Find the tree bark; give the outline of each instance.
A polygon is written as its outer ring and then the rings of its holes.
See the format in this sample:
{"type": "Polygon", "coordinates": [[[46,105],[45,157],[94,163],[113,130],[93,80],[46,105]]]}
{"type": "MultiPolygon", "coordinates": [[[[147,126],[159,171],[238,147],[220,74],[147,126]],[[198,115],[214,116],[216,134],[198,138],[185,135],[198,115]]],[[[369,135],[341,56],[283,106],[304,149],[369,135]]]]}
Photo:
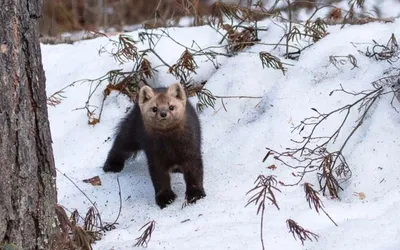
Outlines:
{"type": "Polygon", "coordinates": [[[52,245],[58,232],[58,224],[55,213],[55,207],[57,200],[56,184],[55,180],[56,176],[48,117],[45,87],[45,77],[42,63],[38,29],[38,22],[41,15],[42,0],[1,0],[0,19],[0,158],[0,247],[10,243],[15,244],[18,249],[55,249],[52,245]]]}

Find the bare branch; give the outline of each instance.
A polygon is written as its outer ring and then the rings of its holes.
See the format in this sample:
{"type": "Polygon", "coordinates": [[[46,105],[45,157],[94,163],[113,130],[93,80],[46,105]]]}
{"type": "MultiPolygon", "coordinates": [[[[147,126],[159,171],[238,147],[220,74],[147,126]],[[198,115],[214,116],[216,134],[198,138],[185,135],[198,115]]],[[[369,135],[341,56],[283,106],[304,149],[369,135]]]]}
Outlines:
{"type": "Polygon", "coordinates": [[[277,203],[276,198],[273,191],[274,190],[281,192],[277,187],[276,189],[277,182],[275,176],[271,175],[266,177],[260,174],[254,183],[257,183],[255,187],[246,193],[248,194],[257,190],[258,190],[248,201],[245,207],[252,203],[256,205],[259,203],[257,211],[257,216],[261,210],[260,236],[262,249],[265,249],[263,237],[263,226],[265,206],[266,197],[278,210],[280,209],[277,203]]]}
{"type": "Polygon", "coordinates": [[[294,221],[290,219],[289,218],[286,222],[289,229],[289,232],[292,233],[293,236],[296,240],[296,236],[299,238],[302,244],[303,245],[304,245],[304,241],[308,239],[308,240],[312,241],[312,237],[316,240],[318,241],[318,235],[310,231],[305,229],[299,225],[294,221]]]}
{"type": "Polygon", "coordinates": [[[137,240],[137,241],[134,246],[136,247],[141,246],[146,248],[151,238],[151,236],[153,232],[155,229],[155,223],[157,223],[153,220],[143,225],[139,230],[139,231],[146,227],[146,228],[142,234],[142,235],[135,239],[137,240]]]}

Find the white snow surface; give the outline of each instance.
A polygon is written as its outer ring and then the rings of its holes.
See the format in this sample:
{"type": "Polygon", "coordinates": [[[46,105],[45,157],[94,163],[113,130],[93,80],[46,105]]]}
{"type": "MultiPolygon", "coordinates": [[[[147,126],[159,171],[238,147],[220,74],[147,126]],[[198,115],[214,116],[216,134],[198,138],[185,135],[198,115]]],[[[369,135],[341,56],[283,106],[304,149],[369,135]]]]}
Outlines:
{"type": "MultiPolygon", "coordinates": [[[[89,126],[85,109],[76,109],[84,106],[90,87],[90,83],[79,83],[65,90],[63,103],[48,108],[57,173],[58,203],[71,211],[76,208],[83,217],[92,203],[60,172],[68,176],[96,205],[104,222],[112,222],[117,217],[120,205],[118,192],[117,175],[121,186],[122,208],[116,229],[108,232],[94,245],[94,249],[132,249],[143,225],[152,220],[157,222],[147,249],[261,249],[260,236],[260,216],[254,203],[244,207],[251,196],[246,194],[253,186],[258,175],[275,175],[277,180],[289,184],[298,180],[291,174],[296,171],[283,165],[271,157],[263,163],[267,147],[280,151],[295,145],[289,140],[302,138],[291,130],[306,117],[315,115],[314,108],[321,112],[328,112],[352,102],[359,97],[337,92],[330,96],[330,92],[343,86],[347,91],[373,90],[371,83],[379,78],[391,67],[400,67],[399,61],[392,64],[367,57],[357,51],[371,47],[373,40],[385,45],[392,33],[400,38],[400,18],[393,23],[374,23],[358,26],[329,26],[329,35],[303,51],[298,61],[285,59],[283,46],[274,50],[272,46],[256,45],[231,58],[218,57],[219,69],[204,57],[195,57],[199,67],[194,77],[195,81],[209,80],[205,86],[216,96],[259,96],[263,99],[223,99],[226,112],[218,98],[214,109],[208,108],[199,114],[203,132],[204,185],[207,196],[193,205],[183,208],[185,185],[182,174],[173,174],[172,187],[178,198],[164,210],[155,205],[154,192],[143,153],[126,164],[124,170],[118,174],[104,173],[102,167],[112,143],[116,125],[132,104],[128,98],[113,91],[105,101],[101,122],[94,126],[89,126]],[[286,73],[270,68],[263,68],[258,54],[261,50],[269,52],[288,64],[286,73]],[[357,60],[358,68],[354,68],[348,63],[337,68],[329,63],[329,56],[346,56],[351,53],[357,60]],[[93,186],[81,181],[97,175],[101,178],[102,186],[93,186]],[[266,167],[276,164],[275,171],[266,167]]],[[[364,123],[347,144],[344,153],[353,175],[343,186],[339,201],[320,195],[326,210],[338,226],[334,225],[322,211],[318,214],[307,203],[302,186],[278,186],[282,193],[274,191],[280,210],[267,202],[265,209],[263,238],[267,249],[314,249],[391,250],[400,249],[400,172],[398,164],[400,160],[400,115],[390,104],[393,95],[386,95],[376,101],[364,123]],[[290,234],[285,222],[291,218],[305,228],[319,235],[318,241],[305,241],[304,246],[290,234]],[[363,192],[366,199],[360,199],[354,192],[363,192]]],[[[50,95],[73,81],[96,78],[113,69],[131,70],[132,63],[120,65],[108,54],[99,54],[98,50],[104,45],[110,51],[113,47],[105,37],[64,45],[42,45],[43,62],[46,74],[46,92],[50,95]]],[[[196,49],[219,45],[222,36],[208,26],[187,28],[168,28],[170,36],[183,45],[196,49]]],[[[155,49],[168,64],[174,64],[185,49],[168,38],[162,38],[155,49]]],[[[281,29],[269,21],[261,22],[259,27],[268,27],[268,31],[259,34],[264,43],[277,43],[283,34],[281,29]]],[[[177,80],[160,66],[153,82],[157,85],[167,86],[177,80]]],[[[334,130],[340,120],[337,116],[322,125],[327,134],[334,130]]],[[[103,83],[91,100],[91,104],[99,106],[102,99],[102,91],[107,83],[103,83]]],[[[356,124],[346,125],[338,140],[342,142],[356,124]]],[[[304,180],[319,188],[315,172],[307,175],[304,180]]],[[[153,66],[162,65],[156,56],[148,54],[153,66]]],[[[128,33],[136,39],[142,30],[128,33]]],[[[359,115],[354,111],[350,116],[354,121],[359,115]]],[[[198,101],[194,96],[190,101],[194,104],[198,101]]],[[[393,106],[400,110],[395,100],[393,106]]],[[[330,146],[337,149],[340,144],[330,146]]],[[[147,46],[139,44],[140,49],[147,46]]]]}

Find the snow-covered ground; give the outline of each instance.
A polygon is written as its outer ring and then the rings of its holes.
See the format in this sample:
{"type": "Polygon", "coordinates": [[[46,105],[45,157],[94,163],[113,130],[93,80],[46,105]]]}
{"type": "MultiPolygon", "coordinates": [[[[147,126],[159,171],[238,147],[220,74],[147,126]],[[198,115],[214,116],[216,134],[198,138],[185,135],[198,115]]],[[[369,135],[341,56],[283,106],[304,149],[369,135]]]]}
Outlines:
{"type": "MultiPolygon", "coordinates": [[[[252,204],[245,207],[250,196],[245,193],[252,188],[258,175],[275,175],[278,181],[291,184],[297,180],[292,174],[293,170],[270,158],[262,163],[268,147],[281,151],[293,145],[289,140],[301,138],[292,132],[292,127],[308,116],[315,115],[311,108],[316,108],[321,112],[328,112],[349,103],[357,97],[342,93],[328,94],[342,85],[348,91],[372,90],[371,82],[382,77],[384,72],[391,67],[388,62],[366,57],[356,49],[364,51],[374,40],[385,45],[392,33],[400,38],[400,18],[393,23],[372,23],[360,26],[329,27],[329,35],[304,51],[298,61],[286,60],[282,57],[285,51],[283,47],[273,50],[273,46],[259,45],[249,48],[232,58],[218,57],[219,70],[203,57],[195,57],[199,67],[195,81],[208,80],[206,87],[216,96],[261,96],[263,99],[223,99],[225,111],[219,98],[214,109],[208,108],[200,116],[203,132],[203,153],[205,168],[204,184],[207,196],[193,205],[182,209],[186,184],[180,174],[173,174],[172,185],[178,197],[174,203],[162,210],[155,204],[153,189],[143,153],[127,164],[122,172],[117,174],[103,173],[102,165],[111,146],[115,126],[131,105],[127,98],[114,92],[106,99],[101,122],[94,126],[89,126],[85,109],[76,109],[84,106],[91,85],[80,82],[65,90],[63,102],[55,107],[48,106],[56,167],[74,181],[96,204],[104,221],[111,222],[116,218],[120,206],[117,180],[119,176],[122,195],[122,210],[116,229],[106,233],[103,238],[94,245],[94,249],[132,249],[143,225],[152,220],[157,222],[147,249],[261,249],[260,236],[260,215],[256,215],[257,207],[252,204]],[[259,58],[259,51],[268,51],[289,65],[284,76],[281,71],[263,67],[259,58]],[[348,64],[336,67],[329,63],[329,56],[346,56],[351,53],[357,59],[358,69],[348,64]],[[101,178],[102,186],[93,186],[81,181],[97,175],[101,178]],[[275,171],[266,167],[276,164],[275,171]]],[[[400,116],[390,104],[392,96],[387,95],[377,101],[363,125],[354,135],[345,148],[344,153],[353,174],[340,193],[340,201],[321,196],[326,210],[339,226],[337,228],[322,212],[318,214],[308,206],[302,186],[285,187],[278,184],[281,193],[275,192],[280,211],[268,203],[265,210],[263,238],[267,249],[336,249],[391,250],[400,249],[400,175],[400,134],[399,130],[400,116]],[[286,219],[292,219],[305,228],[319,235],[318,241],[305,241],[304,246],[289,233],[286,224],[286,219]],[[355,192],[365,193],[365,199],[355,196],[355,192]]],[[[97,52],[102,47],[113,48],[105,37],[66,45],[42,45],[43,61],[46,74],[48,96],[75,80],[96,78],[113,69],[131,70],[132,64],[118,65],[112,57],[97,52]]],[[[169,35],[180,43],[194,49],[218,45],[221,35],[208,26],[189,28],[169,28],[169,35]]],[[[57,173],[58,202],[70,210],[77,209],[83,216],[91,205],[85,196],[65,177],[57,173]]],[[[174,64],[185,49],[168,38],[163,38],[156,47],[157,54],[169,64],[174,64]]],[[[259,34],[264,43],[277,43],[282,35],[283,30],[268,20],[259,25],[269,29],[259,34]]],[[[155,78],[155,84],[167,86],[177,80],[161,66],[155,78]]],[[[104,83],[92,99],[92,105],[100,105],[102,98],[102,91],[108,83],[104,83]]],[[[334,129],[338,121],[333,119],[323,125],[326,131],[334,129]]],[[[310,173],[306,180],[318,188],[316,173],[310,173]]],[[[343,140],[355,124],[349,124],[338,139],[343,140]]],[[[148,55],[153,67],[161,64],[155,55],[148,55]]],[[[132,37],[137,38],[138,32],[131,32],[132,37]]],[[[397,61],[392,67],[400,67],[397,61]]],[[[350,118],[358,118],[354,112],[350,118]]],[[[190,101],[197,103],[194,96],[190,101]]],[[[395,100],[395,107],[400,108],[395,100]]]]}

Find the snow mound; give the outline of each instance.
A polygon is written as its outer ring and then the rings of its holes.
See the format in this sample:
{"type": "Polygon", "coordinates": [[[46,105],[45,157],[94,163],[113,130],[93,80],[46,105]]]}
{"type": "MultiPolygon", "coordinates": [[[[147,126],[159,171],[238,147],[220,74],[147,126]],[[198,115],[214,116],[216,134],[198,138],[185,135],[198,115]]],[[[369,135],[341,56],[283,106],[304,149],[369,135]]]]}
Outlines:
{"type": "MultiPolygon", "coordinates": [[[[153,219],[157,224],[147,249],[261,249],[260,236],[260,216],[255,205],[245,206],[250,196],[245,193],[252,188],[258,175],[275,175],[279,182],[292,183],[298,180],[291,174],[295,171],[270,158],[262,163],[268,147],[280,151],[293,145],[290,138],[300,138],[291,129],[305,118],[315,115],[314,108],[321,112],[328,112],[352,102],[358,97],[339,92],[329,96],[330,92],[343,86],[347,91],[373,90],[371,82],[381,78],[390,67],[400,67],[398,61],[392,65],[361,54],[374,40],[384,45],[393,33],[400,38],[400,18],[393,23],[372,23],[360,26],[348,26],[342,29],[338,26],[328,27],[329,35],[303,51],[298,61],[287,60],[282,57],[285,51],[282,46],[273,51],[273,46],[256,45],[231,58],[218,57],[219,69],[204,57],[195,58],[199,68],[194,76],[195,81],[208,80],[206,87],[216,96],[250,96],[258,98],[227,98],[217,99],[215,109],[207,108],[200,115],[203,132],[203,153],[205,168],[204,184],[207,196],[192,206],[183,208],[185,185],[182,175],[172,174],[172,188],[179,198],[172,204],[162,211],[156,204],[144,154],[129,162],[120,174],[103,173],[102,166],[112,142],[115,126],[132,104],[125,96],[112,92],[105,102],[100,123],[90,127],[85,109],[78,109],[85,105],[91,85],[87,83],[78,83],[65,90],[63,102],[54,107],[49,106],[49,113],[56,167],[78,185],[98,207],[103,221],[112,222],[117,217],[120,206],[117,179],[118,175],[122,194],[122,208],[116,229],[106,233],[103,238],[94,245],[94,249],[131,249],[140,235],[139,228],[153,219]],[[287,69],[285,75],[279,70],[263,67],[259,58],[259,51],[266,51],[281,59],[287,69]],[[354,68],[349,64],[335,66],[329,63],[329,56],[346,56],[351,54],[356,58],[358,67],[354,68]],[[93,186],[81,181],[97,175],[102,179],[102,186],[93,186]],[[266,167],[276,164],[275,171],[266,167]]],[[[340,201],[321,196],[326,210],[339,227],[334,225],[324,213],[318,214],[308,207],[302,186],[287,187],[277,184],[281,192],[275,192],[280,210],[267,203],[264,218],[264,241],[268,249],[338,249],[389,250],[400,249],[400,206],[399,131],[400,115],[390,104],[392,96],[386,95],[376,101],[362,126],[349,141],[343,152],[352,171],[352,176],[343,186],[344,190],[340,194],[340,201]],[[292,219],[305,228],[319,235],[318,241],[305,241],[304,246],[289,233],[286,224],[286,219],[292,219]],[[353,193],[365,193],[362,200],[353,193]]],[[[98,38],[67,45],[42,45],[43,62],[46,74],[48,95],[77,80],[97,78],[114,69],[131,70],[132,64],[119,65],[110,55],[97,53],[102,46],[111,49],[112,45],[107,38],[98,38]]],[[[168,29],[169,35],[182,45],[165,37],[158,42],[156,52],[168,64],[174,64],[184,51],[183,45],[195,49],[219,45],[222,36],[209,26],[168,29]]],[[[57,173],[58,202],[70,210],[77,209],[83,215],[92,204],[63,174],[57,173]]],[[[277,43],[283,34],[281,29],[269,21],[259,23],[268,30],[259,33],[264,44],[277,43]]],[[[155,84],[166,86],[177,80],[161,67],[154,79],[155,84]]],[[[100,105],[105,82],[92,98],[93,105],[100,105]]],[[[324,131],[333,131],[339,120],[333,119],[322,127],[324,131]]],[[[316,174],[311,172],[305,180],[318,187],[316,174]]],[[[353,129],[353,124],[345,125],[340,141],[353,129]]],[[[162,64],[157,57],[149,54],[153,66],[162,64]]],[[[128,33],[136,39],[142,30],[128,33]]],[[[355,113],[351,119],[359,117],[355,113]]],[[[194,96],[191,101],[198,102],[194,96]]]]}

